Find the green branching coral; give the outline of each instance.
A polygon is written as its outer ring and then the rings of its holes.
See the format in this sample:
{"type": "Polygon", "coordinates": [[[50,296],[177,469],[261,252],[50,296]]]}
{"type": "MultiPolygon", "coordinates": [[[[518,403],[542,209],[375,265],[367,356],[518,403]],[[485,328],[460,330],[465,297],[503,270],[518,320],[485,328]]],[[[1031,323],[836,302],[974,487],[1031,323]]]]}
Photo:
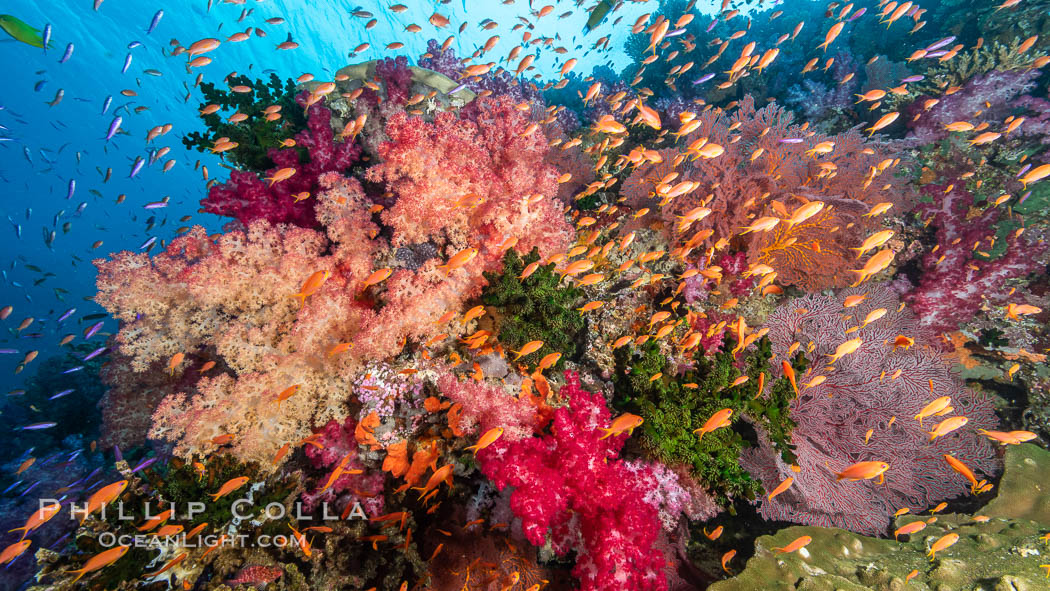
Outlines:
{"type": "Polygon", "coordinates": [[[540,259],[536,248],[523,258],[512,248],[503,257],[504,267],[500,273],[484,273],[488,284],[480,298],[489,311],[495,314],[498,339],[504,347],[517,350],[527,342],[540,339],[545,344],[537,351],[523,357],[521,361],[535,363],[548,353],[559,352],[563,355],[554,367],[559,368],[563,362],[576,356],[578,338],[585,327],[583,319],[571,306],[583,295],[580,289],[560,286],[560,277],[554,273],[555,264],[541,265],[524,280],[518,279],[526,266],[540,259]]]}
{"type": "Polygon", "coordinates": [[[1017,53],[1022,40],[1018,38],[1008,45],[994,41],[985,44],[980,48],[959,53],[955,58],[944,62],[936,62],[926,71],[924,80],[912,86],[909,90],[920,95],[924,94],[939,95],[946,89],[955,86],[962,86],[967,80],[994,70],[1010,70],[1030,66],[1032,59],[1030,55],[1017,53]]]}
{"type": "Polygon", "coordinates": [[[183,137],[183,143],[188,148],[204,152],[212,147],[216,138],[227,137],[239,146],[224,153],[238,168],[260,172],[272,168],[274,164],[267,155],[268,149],[279,147],[282,141],[291,137],[307,125],[302,107],[295,102],[295,86],[292,80],[282,81],[272,72],[268,81],[258,80],[253,81],[245,76],[237,76],[227,79],[230,87],[241,85],[250,87],[252,92],[238,93],[221,89],[210,83],[201,83],[200,88],[205,99],[200,108],[213,103],[223,108],[219,111],[202,117],[207,129],[207,133],[193,132],[183,137]],[[281,106],[281,118],[274,121],[266,121],[264,109],[272,105],[281,106]],[[247,119],[239,123],[230,123],[227,118],[236,111],[248,115],[247,119]]]}
{"type": "Polygon", "coordinates": [[[763,489],[739,464],[740,450],[753,443],[754,433],[741,422],[742,415],[768,432],[771,439],[790,459],[788,444],[793,423],[788,415],[788,403],[794,393],[787,379],[769,380],[769,360],[772,356],[768,339],[762,339],[743,360],[743,374],[739,369],[732,353],[723,352],[710,357],[697,354],[693,368],[676,375],[674,361],[663,354],[653,340],[639,350],[626,347],[616,350],[615,405],[622,410],[640,415],[645,421],[641,428],[643,445],[657,458],[670,465],[684,463],[692,467],[694,475],[714,495],[720,504],[727,504],[731,498],[753,498],[763,489]],[[733,427],[715,430],[700,437],[692,432],[702,427],[713,414],[724,408],[733,409],[733,427]],[[756,398],[761,372],[766,372],[766,395],[756,398]],[[748,376],[748,381],[735,387],[731,384],[742,375],[748,376]]]}

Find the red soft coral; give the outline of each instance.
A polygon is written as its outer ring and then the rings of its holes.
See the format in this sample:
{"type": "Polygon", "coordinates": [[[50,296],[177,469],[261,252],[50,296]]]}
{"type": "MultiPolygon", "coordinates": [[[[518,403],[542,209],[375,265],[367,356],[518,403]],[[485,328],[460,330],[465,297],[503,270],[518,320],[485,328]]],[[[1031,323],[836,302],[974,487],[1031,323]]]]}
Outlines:
{"type": "Polygon", "coordinates": [[[533,545],[543,545],[549,538],[556,553],[577,552],[577,562],[573,572],[585,590],[667,589],[663,573],[664,555],[653,546],[662,527],[657,510],[644,500],[647,479],[642,478],[618,457],[627,435],[602,438],[602,431],[610,422],[611,417],[601,393],[592,394],[582,390],[576,373],[565,372],[566,384],[559,392],[569,405],[556,410],[550,435],[528,438],[512,443],[500,440],[477,454],[483,471],[500,490],[512,485],[511,508],[521,520],[525,535],[533,545]]]}
{"type": "MultiPolygon", "coordinates": [[[[256,220],[265,219],[273,223],[288,223],[304,227],[314,228],[318,226],[315,211],[316,199],[297,200],[292,196],[306,191],[314,196],[319,188],[318,177],[327,172],[340,172],[350,167],[360,155],[360,148],[351,141],[336,141],[330,123],[331,111],[319,103],[310,106],[306,128],[295,135],[296,148],[270,149],[267,154],[276,166],[265,172],[270,175],[283,168],[295,168],[297,173],[283,181],[269,184],[252,172],[233,170],[227,183],[213,185],[201,203],[206,212],[236,218],[246,226],[256,220]],[[300,161],[301,150],[306,150],[309,160],[304,163],[300,161]]],[[[296,99],[300,104],[304,104],[304,93],[296,99]]]]}

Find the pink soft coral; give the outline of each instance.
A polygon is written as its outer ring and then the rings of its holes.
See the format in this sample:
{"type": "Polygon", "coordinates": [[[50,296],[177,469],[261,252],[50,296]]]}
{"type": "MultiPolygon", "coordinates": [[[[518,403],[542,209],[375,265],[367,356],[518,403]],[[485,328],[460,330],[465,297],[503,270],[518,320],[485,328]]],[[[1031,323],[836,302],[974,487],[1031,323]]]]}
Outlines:
{"type": "Polygon", "coordinates": [[[683,141],[706,137],[708,143],[724,147],[723,155],[673,168],[674,150],[661,150],[662,163],[640,165],[623,184],[628,204],[638,209],[649,206],[658,215],[677,247],[699,235],[699,245],[712,246],[724,238],[733,250],[746,253],[748,264],[765,263],[778,273],[778,282],[813,290],[846,286],[854,278],[844,271],[856,258],[848,248],[857,247],[876,221],[863,217],[876,203],[887,201],[902,205],[909,203],[912,196],[887,165],[890,161],[877,143],[866,141],[855,129],[833,136],[810,132],[793,123],[791,114],[774,103],[757,110],[752,97],[746,96],[732,115],[712,110],[700,114],[701,128],[683,141]],[[783,219],[809,201],[822,201],[825,205],[822,211],[794,227],[782,222],[771,231],[741,232],[758,218],[771,216],[783,219]],[[682,174],[671,185],[687,180],[699,183],[693,190],[657,209],[662,180],[671,170],[682,174]],[[686,229],[678,229],[679,217],[701,205],[712,212],[686,229]],[[833,142],[834,148],[828,153],[807,152],[823,142],[833,142]]]}
{"type": "Polygon", "coordinates": [[[511,508],[521,520],[525,535],[533,545],[542,545],[549,539],[557,554],[577,551],[577,562],[573,572],[585,590],[667,589],[663,573],[664,555],[653,546],[662,528],[657,508],[644,500],[651,477],[639,477],[639,465],[628,464],[617,457],[626,439],[626,434],[602,439],[601,429],[608,426],[612,418],[602,395],[584,392],[575,373],[565,372],[566,384],[559,392],[569,405],[555,410],[551,435],[527,438],[513,443],[500,440],[477,454],[483,473],[494,481],[499,490],[512,485],[511,508]]]}

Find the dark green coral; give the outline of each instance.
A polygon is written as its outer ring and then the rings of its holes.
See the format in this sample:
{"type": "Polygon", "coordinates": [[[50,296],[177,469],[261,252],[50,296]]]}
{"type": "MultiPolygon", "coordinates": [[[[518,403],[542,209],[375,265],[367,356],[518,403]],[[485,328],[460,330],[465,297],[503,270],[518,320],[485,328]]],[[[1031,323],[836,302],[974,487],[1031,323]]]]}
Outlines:
{"type": "Polygon", "coordinates": [[[655,341],[649,341],[640,350],[624,346],[615,352],[616,365],[614,405],[620,410],[637,414],[645,418],[641,430],[643,446],[658,459],[668,464],[685,464],[691,467],[694,476],[724,505],[734,498],[754,498],[763,488],[739,464],[740,451],[754,442],[753,429],[741,419],[742,415],[763,428],[777,447],[790,457],[788,442],[794,424],[788,416],[788,404],[794,393],[787,379],[771,380],[768,361],[772,356],[768,339],[762,339],[743,360],[743,374],[750,378],[744,384],[732,386],[733,380],[742,375],[731,352],[720,352],[709,358],[698,353],[692,369],[676,375],[674,361],[664,355],[655,341]],[[733,426],[705,434],[702,439],[694,433],[716,412],[725,408],[733,409],[733,426]],[[767,395],[756,399],[760,372],[766,372],[767,395]]]}
{"type": "Polygon", "coordinates": [[[540,339],[545,344],[538,351],[522,357],[522,361],[534,363],[551,352],[562,352],[562,357],[554,367],[560,367],[563,362],[576,356],[577,343],[585,325],[581,315],[571,307],[583,295],[580,289],[560,285],[560,277],[554,273],[555,264],[541,265],[525,280],[518,279],[526,266],[541,259],[536,248],[523,258],[512,248],[503,257],[504,267],[500,273],[486,272],[485,277],[488,283],[481,297],[483,303],[496,317],[496,326],[499,342],[506,348],[517,350],[527,342],[540,339]]]}
{"type": "Polygon", "coordinates": [[[188,148],[204,152],[210,149],[217,138],[226,137],[237,143],[237,147],[224,153],[231,163],[242,169],[260,172],[275,167],[267,153],[268,149],[280,147],[281,142],[306,127],[306,119],[302,107],[295,102],[295,83],[291,80],[282,80],[271,73],[269,81],[257,80],[253,81],[246,76],[231,77],[227,81],[230,87],[242,85],[252,88],[252,92],[238,93],[218,88],[213,83],[201,82],[200,88],[205,100],[201,108],[209,104],[219,105],[222,109],[216,113],[201,116],[207,129],[205,133],[193,132],[183,137],[183,143],[188,148]],[[264,109],[272,105],[281,105],[281,118],[275,121],[265,120],[264,109]],[[239,123],[230,123],[226,118],[238,111],[248,115],[247,119],[239,123]]]}

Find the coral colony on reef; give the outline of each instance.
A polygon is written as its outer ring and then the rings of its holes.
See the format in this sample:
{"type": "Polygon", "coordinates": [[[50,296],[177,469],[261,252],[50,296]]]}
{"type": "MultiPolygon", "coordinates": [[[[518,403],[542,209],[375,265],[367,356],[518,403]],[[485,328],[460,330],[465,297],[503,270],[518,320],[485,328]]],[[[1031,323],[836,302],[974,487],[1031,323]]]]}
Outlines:
{"type": "MultiPolygon", "coordinates": [[[[3,528],[1,589],[229,589],[502,591],[748,589],[841,588],[1033,589],[1042,584],[1050,517],[1034,503],[1050,422],[1048,235],[1050,15],[1040,0],[723,3],[604,1],[504,4],[507,14],[457,23],[441,3],[411,24],[404,5],[357,7],[353,20],[397,19],[411,39],[386,39],[382,58],[291,79],[214,72],[208,64],[231,43],[256,43],[251,30],[227,38],[172,39],[165,56],[197,77],[186,99],[199,105],[201,126],[182,137],[208,185],[192,189],[204,221],[134,248],[95,255],[97,282],[88,299],[103,307],[34,365],[35,349],[15,368],[32,370],[5,401],[3,528]],[[458,46],[437,40],[458,30],[508,28],[458,46]]],[[[16,305],[0,311],[10,330],[3,353],[20,356],[74,314],[14,325],[16,305]]],[[[51,35],[6,14],[0,23],[14,39],[42,49],[51,35]]],[[[290,34],[278,51],[303,52],[290,34]]],[[[265,26],[292,27],[277,14],[265,26]]]]}

